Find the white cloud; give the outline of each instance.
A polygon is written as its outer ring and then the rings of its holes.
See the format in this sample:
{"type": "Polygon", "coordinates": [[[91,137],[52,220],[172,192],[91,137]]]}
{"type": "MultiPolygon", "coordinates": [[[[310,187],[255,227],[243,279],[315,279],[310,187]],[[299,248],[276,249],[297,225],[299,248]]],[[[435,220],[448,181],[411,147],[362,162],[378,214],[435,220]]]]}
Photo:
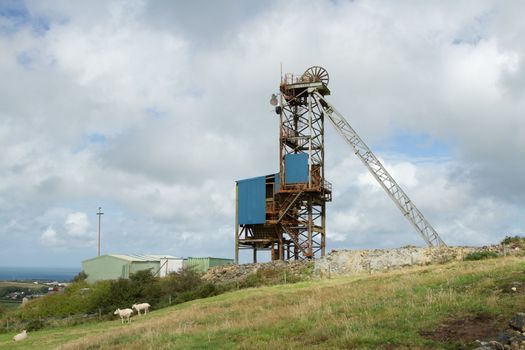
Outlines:
{"type": "Polygon", "coordinates": [[[72,236],[79,237],[86,235],[90,226],[88,218],[86,214],[82,212],[75,212],[67,215],[64,225],[66,230],[67,234],[72,236]]]}
{"type": "Polygon", "coordinates": [[[52,227],[48,227],[41,235],[40,238],[41,242],[46,246],[55,247],[64,245],[64,241],[58,237],[57,233],[52,227]]]}
{"type": "MultiPolygon", "coordinates": [[[[404,154],[379,152],[380,159],[441,234],[452,243],[473,244],[500,240],[503,233],[523,231],[525,189],[521,177],[525,170],[525,125],[524,30],[518,17],[525,6],[519,2],[392,3],[385,1],[353,2],[273,2],[262,5],[227,2],[215,7],[212,15],[202,12],[197,4],[150,1],[94,1],[88,6],[67,1],[28,1],[30,19],[45,18],[50,30],[35,33],[30,23],[0,35],[0,145],[0,221],[7,223],[0,231],[4,244],[1,256],[9,261],[15,242],[6,238],[16,233],[34,240],[41,231],[69,248],[61,258],[71,264],[94,254],[94,213],[99,205],[104,206],[103,245],[108,251],[127,252],[144,245],[148,250],[181,255],[233,255],[233,194],[235,180],[278,171],[278,124],[267,98],[278,89],[280,61],[286,71],[299,73],[312,64],[325,66],[330,74],[331,100],[372,148],[397,131],[426,135],[446,143],[450,152],[445,159],[430,154],[423,159],[414,156],[409,144],[400,144],[404,154]]],[[[388,246],[422,243],[380,187],[334,131],[326,127],[327,179],[334,183],[334,201],[328,207],[328,247],[388,246]]],[[[39,259],[59,259],[45,249],[24,254],[39,259]]],[[[12,26],[11,19],[0,16],[0,26],[12,26]]]]}

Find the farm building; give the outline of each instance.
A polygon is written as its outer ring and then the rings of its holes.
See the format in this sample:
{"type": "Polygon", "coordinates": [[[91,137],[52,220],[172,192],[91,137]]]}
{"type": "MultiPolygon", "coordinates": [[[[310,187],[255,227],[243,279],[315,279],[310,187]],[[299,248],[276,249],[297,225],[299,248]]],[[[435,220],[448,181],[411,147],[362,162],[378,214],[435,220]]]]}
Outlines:
{"type": "Polygon", "coordinates": [[[185,261],[185,266],[193,268],[196,272],[206,272],[209,268],[217,266],[229,264],[233,264],[234,260],[232,259],[219,258],[207,257],[188,257],[185,261]]]}
{"type": "Polygon", "coordinates": [[[92,283],[101,280],[105,280],[123,278],[129,278],[130,274],[143,270],[151,270],[153,274],[162,277],[173,271],[177,271],[183,267],[184,259],[165,255],[136,255],[108,254],[85,260],[82,263],[82,270],[88,275],[87,282],[92,283]]]}

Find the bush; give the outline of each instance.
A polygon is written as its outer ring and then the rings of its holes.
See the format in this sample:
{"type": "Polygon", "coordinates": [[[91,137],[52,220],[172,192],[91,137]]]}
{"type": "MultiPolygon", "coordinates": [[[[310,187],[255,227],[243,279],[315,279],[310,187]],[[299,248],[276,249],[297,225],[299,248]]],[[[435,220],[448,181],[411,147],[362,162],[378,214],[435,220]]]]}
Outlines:
{"type": "Polygon", "coordinates": [[[86,280],[88,276],[84,271],[80,271],[73,279],[72,282],[82,282],[86,280]]]}
{"type": "Polygon", "coordinates": [[[521,237],[518,235],[514,235],[516,236],[507,236],[502,240],[501,244],[505,245],[516,246],[520,246],[525,245],[525,237],[521,237]]]}
{"type": "Polygon", "coordinates": [[[480,251],[476,252],[472,252],[466,255],[464,259],[465,260],[469,261],[480,260],[499,257],[497,256],[499,255],[495,252],[487,251],[480,251]]]}
{"type": "Polygon", "coordinates": [[[45,327],[45,322],[39,319],[32,319],[26,324],[25,329],[28,331],[36,331],[41,329],[45,327]]]}
{"type": "Polygon", "coordinates": [[[203,284],[199,274],[193,268],[189,267],[185,267],[179,271],[170,273],[164,278],[160,280],[160,287],[162,294],[169,295],[173,295],[189,291],[194,290],[203,284]]]}
{"type": "MultiPolygon", "coordinates": [[[[217,295],[233,289],[279,284],[285,280],[289,283],[301,279],[281,268],[260,270],[247,277],[244,281],[229,284],[217,285],[202,280],[199,273],[191,268],[184,268],[177,272],[173,272],[163,278],[155,277],[150,270],[143,270],[131,275],[129,279],[107,280],[89,284],[84,279],[88,276],[83,273],[79,273],[71,284],[61,293],[49,294],[41,298],[33,300],[23,308],[0,312],[0,332],[7,331],[3,326],[7,325],[7,318],[11,329],[14,325],[21,329],[35,330],[46,327],[64,326],[103,319],[109,319],[114,318],[113,311],[118,308],[129,308],[133,303],[149,302],[153,309],[165,306],[217,295]]],[[[301,275],[308,275],[312,272],[310,267],[301,271],[301,275]]]]}

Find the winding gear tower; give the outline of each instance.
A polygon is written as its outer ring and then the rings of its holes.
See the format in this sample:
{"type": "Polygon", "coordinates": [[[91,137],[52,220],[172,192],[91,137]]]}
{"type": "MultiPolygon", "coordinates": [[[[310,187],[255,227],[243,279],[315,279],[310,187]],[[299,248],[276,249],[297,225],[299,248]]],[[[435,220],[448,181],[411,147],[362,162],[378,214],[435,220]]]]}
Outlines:
{"type": "Polygon", "coordinates": [[[237,181],[236,238],[236,261],[238,261],[239,249],[252,249],[255,263],[258,250],[272,250],[272,260],[309,259],[325,255],[326,241],[326,202],[331,201],[331,184],[325,180],[324,163],[324,112],[314,93],[318,93],[323,96],[331,94],[327,86],[329,79],[328,73],[322,67],[311,67],[301,76],[286,74],[281,80],[279,101],[274,94],[271,101],[279,118],[279,172],[273,175],[237,181]],[[260,212],[263,207],[257,205],[264,184],[264,219],[260,212]]]}
{"type": "Polygon", "coordinates": [[[236,262],[239,262],[239,249],[253,249],[253,262],[257,262],[257,250],[272,250],[272,260],[311,259],[325,254],[326,227],[326,203],[332,200],[332,191],[331,184],[325,180],[324,161],[324,122],[326,117],[351,148],[353,152],[362,162],[427,244],[430,247],[446,245],[435,230],[347,121],[325,98],[331,93],[328,88],[329,76],[324,68],[315,66],[308,69],[301,75],[286,74],[281,80],[279,97],[273,95],[270,101],[279,117],[280,124],[279,173],[237,181],[236,192],[236,223],[235,228],[236,262]]]}
{"type": "Polygon", "coordinates": [[[322,108],[314,96],[315,91],[323,95],[329,95],[331,91],[327,87],[329,79],[328,73],[322,67],[310,67],[301,77],[296,77],[291,74],[286,74],[282,79],[280,86],[280,102],[276,109],[280,119],[280,169],[279,173],[281,181],[279,188],[275,195],[275,213],[278,214],[277,220],[271,220],[272,224],[279,225],[284,237],[284,244],[280,245],[286,253],[286,257],[280,252],[280,259],[305,259],[325,255],[326,229],[326,202],[331,201],[331,184],[325,180],[324,161],[324,114],[322,108]],[[306,171],[303,177],[296,176],[293,162],[297,159],[306,163],[306,171]]]}

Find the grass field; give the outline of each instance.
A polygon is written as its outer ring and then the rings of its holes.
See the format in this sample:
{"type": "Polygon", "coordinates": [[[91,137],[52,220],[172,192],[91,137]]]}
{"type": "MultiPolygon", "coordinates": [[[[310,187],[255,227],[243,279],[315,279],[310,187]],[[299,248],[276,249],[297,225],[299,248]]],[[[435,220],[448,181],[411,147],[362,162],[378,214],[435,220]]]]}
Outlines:
{"type": "Polygon", "coordinates": [[[2,307],[11,308],[18,307],[21,305],[21,301],[10,300],[0,299],[0,306],[2,307]]]}
{"type": "MultiPolygon", "coordinates": [[[[4,281],[0,281],[0,288],[7,287],[11,287],[24,288],[36,290],[40,289],[45,286],[41,284],[35,284],[31,282],[18,282],[4,281]]],[[[19,300],[15,301],[11,300],[0,299],[0,307],[12,308],[17,307],[21,304],[21,300],[19,300]]]]}
{"type": "Polygon", "coordinates": [[[5,287],[15,287],[22,288],[35,289],[39,289],[43,287],[45,287],[45,285],[41,284],[35,284],[31,282],[18,282],[4,281],[0,281],[0,288],[5,287]]]}
{"type": "Polygon", "coordinates": [[[11,339],[13,334],[0,334],[0,348],[5,349],[167,349],[457,349],[477,339],[490,336],[505,328],[507,320],[516,312],[525,311],[525,260],[516,258],[495,259],[416,268],[395,272],[342,278],[244,290],[224,294],[216,297],[199,300],[152,312],[148,316],[134,318],[131,325],[121,325],[118,320],[57,329],[50,329],[31,333],[25,342],[14,343],[11,339]],[[519,286],[517,292],[511,292],[511,286],[519,286]]]}

